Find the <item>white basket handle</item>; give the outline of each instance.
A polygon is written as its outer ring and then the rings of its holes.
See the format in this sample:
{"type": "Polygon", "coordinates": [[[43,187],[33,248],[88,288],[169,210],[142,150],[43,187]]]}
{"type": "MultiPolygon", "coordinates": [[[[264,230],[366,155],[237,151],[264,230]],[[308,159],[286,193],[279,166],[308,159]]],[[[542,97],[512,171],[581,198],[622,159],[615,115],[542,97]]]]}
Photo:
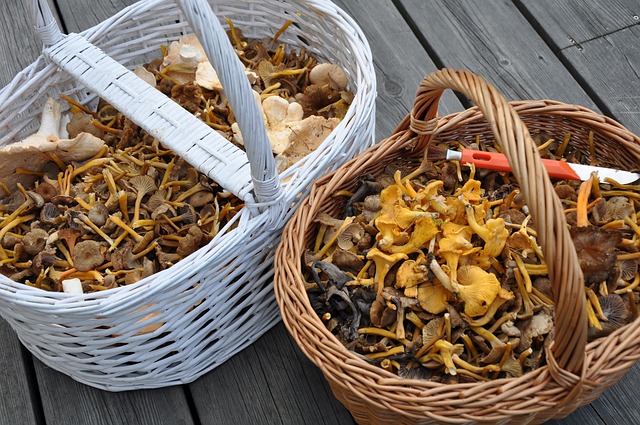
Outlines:
{"type": "Polygon", "coordinates": [[[259,202],[262,206],[282,202],[282,192],[275,162],[262,118],[243,68],[224,30],[206,0],[181,0],[177,1],[199,39],[219,77],[243,135],[246,153],[231,143],[158,90],[144,83],[135,75],[78,34],[62,35],[46,0],[28,0],[35,28],[45,45],[43,53],[61,68],[68,72],[88,88],[106,100],[125,115],[199,170],[213,179],[224,188],[249,203],[259,202]]]}

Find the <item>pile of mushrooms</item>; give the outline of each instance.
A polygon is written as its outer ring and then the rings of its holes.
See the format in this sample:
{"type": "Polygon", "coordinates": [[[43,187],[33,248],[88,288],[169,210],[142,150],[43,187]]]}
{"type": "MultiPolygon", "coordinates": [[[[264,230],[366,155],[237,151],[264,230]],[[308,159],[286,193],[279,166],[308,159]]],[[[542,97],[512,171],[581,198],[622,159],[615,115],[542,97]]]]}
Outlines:
{"type": "MultiPolygon", "coordinates": [[[[244,67],[263,119],[279,171],[283,171],[317,148],[341,121],[353,99],[353,93],[348,90],[348,76],[340,65],[329,63],[319,63],[304,47],[297,51],[288,49],[286,44],[278,42],[279,37],[292,22],[287,22],[272,38],[248,39],[229,21],[229,37],[244,67]]],[[[145,68],[139,68],[135,71],[145,80],[176,100],[234,143],[243,146],[244,140],[226,99],[217,75],[195,35],[187,35],[170,44],[163,58],[152,62],[145,68]]]]}
{"type": "MultiPolygon", "coordinates": [[[[15,281],[44,290],[84,293],[109,289],[132,283],[172,266],[211,241],[243,206],[241,201],[184,161],[106,102],[100,101],[95,110],[90,110],[66,96],[61,97],[71,105],[71,114],[62,114],[62,104],[52,98],[47,101],[38,131],[21,142],[0,148],[0,191],[0,273],[15,281]]],[[[350,99],[346,86],[346,75],[340,66],[320,64],[305,51],[290,51],[276,40],[287,25],[273,38],[249,41],[230,23],[229,36],[247,67],[246,73],[265,114],[265,122],[280,165],[288,166],[315,148],[343,117],[350,99]]],[[[133,71],[148,83],[155,86],[230,140],[237,140],[240,135],[233,131],[234,116],[215,73],[195,36],[186,36],[162,49],[163,56],[133,71]]]]}
{"type": "MultiPolygon", "coordinates": [[[[391,163],[380,176],[366,176],[354,193],[342,191],[335,195],[347,197],[344,216],[333,217],[321,212],[316,217],[317,232],[313,246],[309,246],[304,259],[308,276],[306,285],[312,306],[327,327],[348,348],[381,367],[404,377],[422,378],[440,382],[475,382],[521,375],[545,364],[544,352],[553,329],[554,302],[546,265],[528,211],[511,173],[482,170],[453,161],[432,162],[425,158],[416,170],[391,163]]],[[[601,183],[595,175],[585,182],[555,181],[555,189],[566,208],[566,216],[584,275],[590,340],[607,335],[638,317],[638,311],[640,232],[637,210],[640,186],[622,185],[608,180],[601,183]]],[[[583,160],[584,153],[568,144],[569,135],[560,143],[539,134],[538,143],[542,156],[583,160]]],[[[455,141],[465,148],[493,150],[497,148],[475,142],[455,141]]]]}

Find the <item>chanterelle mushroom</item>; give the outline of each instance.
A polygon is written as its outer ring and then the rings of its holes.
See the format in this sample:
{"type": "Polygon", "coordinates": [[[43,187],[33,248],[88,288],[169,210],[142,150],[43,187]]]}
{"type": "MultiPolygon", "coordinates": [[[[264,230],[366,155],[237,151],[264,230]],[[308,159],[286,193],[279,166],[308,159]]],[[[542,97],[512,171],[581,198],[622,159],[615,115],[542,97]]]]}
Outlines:
{"type": "Polygon", "coordinates": [[[465,303],[464,312],[468,316],[473,317],[483,315],[497,296],[501,288],[500,283],[497,278],[493,273],[489,273],[474,265],[466,265],[459,268],[458,273],[458,282],[452,282],[452,285],[458,296],[465,303]]]}

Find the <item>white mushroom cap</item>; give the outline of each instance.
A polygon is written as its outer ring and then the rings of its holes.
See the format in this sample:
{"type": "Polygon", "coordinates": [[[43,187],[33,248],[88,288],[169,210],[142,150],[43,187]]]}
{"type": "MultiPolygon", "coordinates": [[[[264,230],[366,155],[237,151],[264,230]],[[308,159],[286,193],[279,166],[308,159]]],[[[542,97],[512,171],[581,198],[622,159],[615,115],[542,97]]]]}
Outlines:
{"type": "Polygon", "coordinates": [[[313,84],[322,86],[327,84],[339,90],[345,90],[348,83],[348,78],[346,73],[340,65],[328,63],[317,64],[310,72],[309,77],[310,82],[313,84]]]}

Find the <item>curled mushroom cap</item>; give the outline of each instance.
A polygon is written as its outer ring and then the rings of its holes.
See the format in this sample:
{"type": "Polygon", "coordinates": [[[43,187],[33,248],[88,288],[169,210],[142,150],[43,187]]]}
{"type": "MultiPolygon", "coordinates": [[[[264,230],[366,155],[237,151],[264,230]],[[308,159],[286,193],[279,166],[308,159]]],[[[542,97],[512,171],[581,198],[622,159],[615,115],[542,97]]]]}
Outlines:
{"type": "Polygon", "coordinates": [[[213,200],[214,195],[211,191],[207,191],[203,190],[204,191],[199,191],[190,196],[188,202],[192,207],[198,208],[202,207],[213,200]]]}
{"type": "Polygon", "coordinates": [[[64,220],[58,207],[52,203],[46,202],[40,212],[40,221],[45,224],[50,225],[58,224],[64,220]]]}
{"type": "Polygon", "coordinates": [[[457,281],[457,270],[459,261],[461,257],[469,255],[477,250],[470,241],[473,233],[469,226],[465,226],[450,222],[448,222],[442,228],[444,237],[439,242],[439,255],[446,261],[449,268],[449,272],[450,278],[453,282],[457,281]]]}
{"type": "Polygon", "coordinates": [[[345,90],[348,83],[348,78],[346,73],[340,65],[327,63],[323,63],[315,66],[309,73],[309,79],[312,84],[323,86],[327,84],[339,90],[345,90]]]}
{"type": "Polygon", "coordinates": [[[490,219],[485,222],[483,227],[476,220],[475,213],[473,207],[468,204],[466,208],[468,222],[473,231],[481,237],[485,243],[483,250],[483,254],[490,257],[497,257],[502,251],[510,232],[506,229],[504,220],[502,218],[490,219]]]}
{"type": "Polygon", "coordinates": [[[42,229],[37,228],[30,231],[23,236],[22,242],[24,245],[24,251],[31,255],[35,255],[44,249],[48,236],[48,232],[42,229]]]}
{"type": "Polygon", "coordinates": [[[472,265],[466,265],[458,268],[458,283],[451,282],[458,296],[465,303],[464,312],[468,316],[473,317],[482,315],[486,312],[497,296],[501,288],[500,283],[494,274],[485,271],[480,267],[472,265]]]}
{"type": "Polygon", "coordinates": [[[80,242],[75,245],[75,250],[73,256],[74,267],[79,271],[88,271],[100,265],[104,262],[104,256],[101,244],[93,240],[86,240],[80,242]]]}
{"type": "Polygon", "coordinates": [[[451,298],[451,293],[445,287],[438,283],[428,283],[419,284],[417,297],[420,305],[426,312],[433,314],[439,314],[447,310],[448,302],[451,298]]]}
{"type": "Polygon", "coordinates": [[[395,286],[402,289],[406,288],[410,288],[429,280],[429,270],[426,264],[415,260],[410,259],[402,262],[396,273],[396,277],[395,286]]]}
{"type": "Polygon", "coordinates": [[[39,183],[37,189],[36,187],[36,192],[38,192],[43,198],[45,202],[49,202],[53,196],[54,196],[58,194],[58,190],[56,187],[49,183],[45,181],[39,183]]]}
{"type": "Polygon", "coordinates": [[[412,232],[409,239],[405,244],[398,246],[390,246],[387,250],[393,254],[402,253],[408,255],[416,252],[434,238],[438,233],[438,228],[434,219],[428,215],[420,218],[416,221],[412,232]]]}
{"type": "Polygon", "coordinates": [[[109,214],[108,208],[104,204],[100,202],[96,202],[87,213],[87,216],[96,226],[100,227],[104,225],[107,221],[109,214]]]}
{"type": "Polygon", "coordinates": [[[611,294],[598,298],[598,301],[607,321],[600,322],[602,330],[594,327],[589,327],[588,335],[590,340],[606,336],[625,325],[626,325],[629,315],[629,310],[625,301],[618,294],[611,294]]]}
{"type": "Polygon", "coordinates": [[[585,283],[597,283],[606,280],[614,268],[617,257],[615,249],[621,240],[621,235],[616,232],[612,232],[598,227],[587,226],[583,227],[575,227],[570,229],[570,233],[576,250],[582,271],[584,275],[585,283]]]}
{"type": "Polygon", "coordinates": [[[351,223],[338,235],[337,242],[339,248],[346,250],[350,250],[356,246],[361,239],[365,233],[364,227],[359,223],[351,223]]]}

